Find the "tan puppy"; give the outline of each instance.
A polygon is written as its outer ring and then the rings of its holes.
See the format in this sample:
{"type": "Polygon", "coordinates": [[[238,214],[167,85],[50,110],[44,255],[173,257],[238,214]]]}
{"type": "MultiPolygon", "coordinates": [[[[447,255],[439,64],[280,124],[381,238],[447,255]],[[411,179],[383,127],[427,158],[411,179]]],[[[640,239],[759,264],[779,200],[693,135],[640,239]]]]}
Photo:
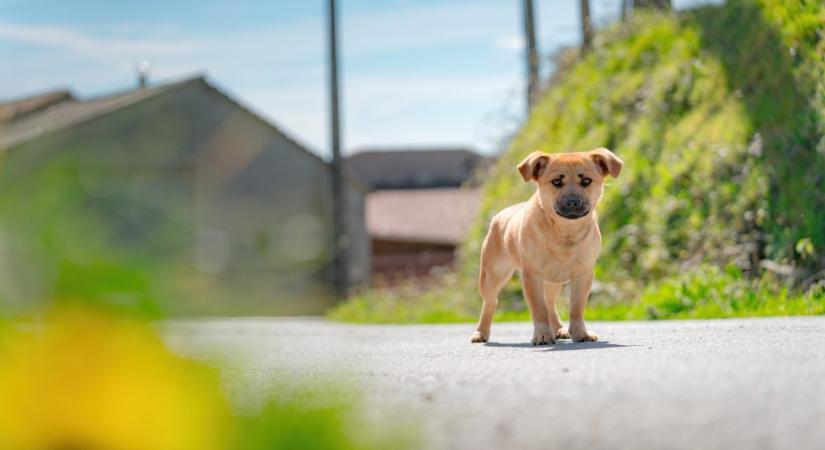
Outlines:
{"type": "Polygon", "coordinates": [[[604,179],[607,175],[618,177],[624,163],[608,149],[600,148],[587,152],[560,154],[532,153],[518,165],[518,170],[525,182],[535,181],[537,188],[530,200],[504,209],[494,217],[482,246],[479,285],[483,305],[478,325],[471,342],[484,342],[488,340],[499,291],[517,268],[521,273],[524,295],[530,310],[534,326],[533,345],[554,344],[557,338],[571,338],[575,341],[596,341],[599,336],[587,330],[583,318],[584,311],[593,280],[593,269],[600,250],[601,240],[595,209],[602,195],[604,179]],[[556,309],[556,300],[564,283],[571,284],[571,302],[569,331],[564,328],[556,309]]]}

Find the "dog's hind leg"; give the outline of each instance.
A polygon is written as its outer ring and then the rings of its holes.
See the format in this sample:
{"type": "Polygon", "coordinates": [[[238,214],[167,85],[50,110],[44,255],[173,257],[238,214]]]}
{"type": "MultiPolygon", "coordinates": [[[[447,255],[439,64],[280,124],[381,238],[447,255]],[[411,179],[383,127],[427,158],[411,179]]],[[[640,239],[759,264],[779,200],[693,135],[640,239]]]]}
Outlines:
{"type": "Polygon", "coordinates": [[[484,255],[489,251],[486,241],[482,250],[481,267],[479,277],[479,291],[483,302],[479,320],[476,330],[471,339],[472,343],[486,342],[489,338],[492,321],[498,302],[498,294],[504,285],[510,278],[514,272],[514,268],[508,261],[504,261],[500,258],[493,258],[484,255]]]}
{"type": "Polygon", "coordinates": [[[557,300],[562,289],[563,284],[559,283],[544,282],[544,299],[549,315],[549,322],[552,329],[555,333],[555,339],[570,339],[569,333],[562,323],[556,307],[557,300]]]}
{"type": "Polygon", "coordinates": [[[486,342],[489,338],[492,321],[497,306],[498,300],[497,296],[503,286],[511,278],[514,269],[510,268],[482,268],[480,273],[479,282],[479,290],[483,301],[482,308],[478,324],[476,330],[471,339],[472,343],[481,342],[486,342]]]}

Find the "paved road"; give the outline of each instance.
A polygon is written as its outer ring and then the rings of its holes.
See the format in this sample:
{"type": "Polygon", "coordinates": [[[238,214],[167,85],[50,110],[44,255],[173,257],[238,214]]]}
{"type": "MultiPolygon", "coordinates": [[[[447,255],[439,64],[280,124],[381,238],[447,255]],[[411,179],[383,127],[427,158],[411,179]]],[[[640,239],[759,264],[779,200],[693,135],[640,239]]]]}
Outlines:
{"type": "Polygon", "coordinates": [[[602,341],[581,345],[563,341],[555,346],[535,347],[528,344],[532,332],[528,324],[494,324],[490,344],[469,344],[472,325],[357,326],[331,323],[318,320],[235,320],[169,323],[163,326],[171,346],[179,352],[199,357],[222,355],[232,367],[226,373],[228,388],[239,402],[253,402],[272,379],[283,377],[306,380],[334,377],[352,381],[368,394],[368,403],[373,414],[420,424],[427,448],[464,449],[591,449],[614,448],[651,449],[825,449],[825,318],[780,318],[772,319],[660,322],[591,323],[602,341]]]}

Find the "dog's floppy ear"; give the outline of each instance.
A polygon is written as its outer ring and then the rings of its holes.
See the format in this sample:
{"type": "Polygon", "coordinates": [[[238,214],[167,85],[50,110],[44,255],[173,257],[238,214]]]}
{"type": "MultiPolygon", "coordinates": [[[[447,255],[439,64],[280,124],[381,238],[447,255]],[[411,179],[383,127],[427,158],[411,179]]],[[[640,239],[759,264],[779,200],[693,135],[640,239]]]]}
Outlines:
{"type": "Polygon", "coordinates": [[[589,152],[591,158],[600,170],[603,176],[610,175],[615,178],[618,177],[621,172],[623,165],[622,160],[612,152],[605,148],[599,148],[589,152]]]}
{"type": "Polygon", "coordinates": [[[549,164],[550,158],[548,154],[539,151],[535,151],[526,157],[517,167],[520,174],[525,182],[538,179],[549,164]]]}

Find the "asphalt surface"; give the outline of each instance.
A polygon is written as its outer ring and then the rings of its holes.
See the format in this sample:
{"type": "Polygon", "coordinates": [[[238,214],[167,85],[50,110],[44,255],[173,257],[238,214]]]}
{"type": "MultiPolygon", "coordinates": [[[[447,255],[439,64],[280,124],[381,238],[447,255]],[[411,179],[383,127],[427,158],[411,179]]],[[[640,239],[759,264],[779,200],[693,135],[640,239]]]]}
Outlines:
{"type": "Polygon", "coordinates": [[[277,378],[305,381],[335,379],[355,384],[366,395],[367,413],[386,421],[401,421],[417,426],[425,448],[462,449],[592,449],[615,448],[642,449],[825,449],[825,317],[734,320],[590,323],[590,328],[601,336],[598,343],[561,342],[553,346],[530,346],[531,325],[524,323],[494,323],[489,344],[469,344],[473,325],[421,325],[401,326],[345,325],[310,319],[265,319],[176,322],[161,325],[171,348],[185,355],[208,359],[219,357],[225,362],[226,388],[240,405],[253,405],[277,378]]]}

